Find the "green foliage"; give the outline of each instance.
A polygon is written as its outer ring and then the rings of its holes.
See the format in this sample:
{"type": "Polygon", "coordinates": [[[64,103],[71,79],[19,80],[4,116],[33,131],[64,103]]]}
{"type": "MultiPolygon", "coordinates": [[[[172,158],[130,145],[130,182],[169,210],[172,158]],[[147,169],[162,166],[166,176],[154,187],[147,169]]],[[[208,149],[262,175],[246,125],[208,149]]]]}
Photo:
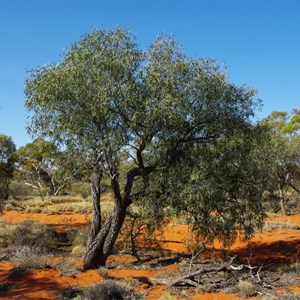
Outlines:
{"type": "Polygon", "coordinates": [[[76,182],[72,184],[71,187],[70,191],[71,195],[78,196],[80,196],[85,199],[89,196],[90,196],[91,192],[91,184],[86,182],[76,182]]]}
{"type": "Polygon", "coordinates": [[[9,196],[9,184],[13,177],[13,173],[15,165],[16,157],[16,147],[11,138],[5,135],[1,134],[0,135],[0,209],[2,204],[3,200],[7,200],[9,196]]]}
{"type": "MultiPolygon", "coordinates": [[[[106,220],[115,226],[103,226],[103,230],[111,231],[100,235],[110,240],[98,242],[107,249],[111,249],[125,216],[128,206],[135,202],[142,207],[147,217],[163,217],[165,210],[185,213],[195,221],[195,227],[210,237],[223,235],[225,240],[233,241],[229,238],[238,229],[242,229],[246,235],[251,235],[255,225],[261,225],[262,216],[261,195],[265,183],[259,181],[262,177],[262,162],[254,157],[263,139],[255,138],[254,129],[251,120],[257,105],[254,90],[245,86],[239,87],[229,82],[225,71],[214,60],[188,57],[172,37],[159,35],[146,51],[138,49],[133,34],[123,29],[108,31],[100,29],[84,36],[66,51],[61,62],[37,68],[31,72],[26,84],[26,107],[33,112],[32,122],[29,128],[30,133],[49,137],[57,144],[63,146],[93,173],[93,195],[95,218],[97,222],[100,184],[103,178],[109,178],[115,204],[111,217],[106,220]]],[[[92,236],[102,229],[99,225],[93,224],[92,236]]]]}
{"type": "Polygon", "coordinates": [[[50,142],[44,140],[40,138],[36,138],[33,142],[29,143],[24,146],[19,148],[17,152],[18,160],[17,176],[28,185],[35,189],[39,190],[41,197],[48,191],[49,193],[51,186],[51,177],[50,172],[53,167],[54,161],[58,151],[55,145],[50,142]]]}
{"type": "Polygon", "coordinates": [[[22,182],[12,181],[9,186],[9,192],[11,197],[15,200],[24,199],[30,195],[33,195],[32,190],[30,187],[22,182]]]}
{"type": "Polygon", "coordinates": [[[38,190],[42,198],[45,194],[58,195],[58,193],[76,179],[80,179],[81,173],[80,167],[73,161],[71,155],[66,151],[59,151],[56,145],[48,141],[46,141],[41,138],[37,138],[33,142],[29,143],[24,146],[19,148],[17,152],[18,160],[18,166],[16,176],[23,182],[34,189],[38,190]]]}
{"type": "Polygon", "coordinates": [[[194,228],[201,236],[199,242],[208,243],[217,238],[226,245],[233,243],[238,233],[246,238],[251,237],[254,233],[255,229],[263,226],[264,213],[263,206],[264,192],[268,188],[270,177],[268,168],[272,159],[269,155],[269,132],[260,126],[254,126],[249,130],[239,130],[231,137],[222,137],[212,145],[206,145],[199,148],[194,146],[185,149],[177,159],[176,163],[163,168],[152,176],[148,194],[136,204],[148,213],[148,217],[159,220],[166,215],[173,215],[187,218],[189,223],[193,224],[194,228]]]}
{"type": "Polygon", "coordinates": [[[273,162],[270,166],[270,173],[272,173],[274,188],[277,192],[277,197],[280,202],[282,213],[286,214],[286,204],[295,193],[300,194],[300,110],[294,109],[291,113],[283,112],[278,112],[276,111],[270,114],[267,118],[263,120],[262,124],[272,130],[272,138],[270,146],[272,149],[273,162]]]}

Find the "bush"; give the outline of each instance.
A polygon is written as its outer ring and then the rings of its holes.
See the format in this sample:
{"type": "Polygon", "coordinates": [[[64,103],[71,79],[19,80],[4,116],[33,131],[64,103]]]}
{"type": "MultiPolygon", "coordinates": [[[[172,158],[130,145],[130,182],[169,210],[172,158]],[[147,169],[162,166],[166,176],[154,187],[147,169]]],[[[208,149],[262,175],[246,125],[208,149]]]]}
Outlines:
{"type": "Polygon", "coordinates": [[[4,222],[0,222],[0,245],[3,246],[8,246],[8,245],[12,240],[13,233],[16,226],[17,225],[9,224],[8,224],[4,222]]]}
{"type": "Polygon", "coordinates": [[[62,289],[59,295],[61,297],[64,299],[83,299],[79,296],[82,294],[82,289],[78,287],[74,286],[76,287],[69,287],[62,289]]]}
{"type": "Polygon", "coordinates": [[[51,264],[51,268],[55,269],[60,271],[60,276],[67,277],[72,277],[79,273],[80,272],[80,268],[77,264],[76,266],[74,259],[70,258],[65,258],[55,263],[51,264]]]}
{"type": "Polygon", "coordinates": [[[86,198],[91,195],[91,185],[90,183],[82,182],[76,182],[71,185],[71,194],[75,196],[80,196],[85,199],[86,198]]]}
{"type": "Polygon", "coordinates": [[[85,290],[83,291],[84,297],[90,300],[113,300],[111,299],[118,300],[128,299],[129,300],[140,299],[140,298],[133,289],[130,288],[122,284],[115,282],[111,280],[107,280],[89,287],[85,290]]]}
{"type": "Polygon", "coordinates": [[[79,229],[72,229],[68,230],[67,235],[68,239],[72,244],[72,254],[76,255],[80,255],[84,254],[87,241],[89,234],[90,227],[90,223],[87,223],[79,229]]]}
{"type": "Polygon", "coordinates": [[[20,182],[12,181],[9,186],[9,191],[10,195],[14,200],[23,199],[29,196],[30,195],[32,195],[32,188],[25,184],[20,182]]]}
{"type": "Polygon", "coordinates": [[[300,194],[296,193],[292,194],[294,195],[291,195],[290,199],[287,203],[287,209],[293,214],[299,214],[300,212],[300,194]]]}
{"type": "Polygon", "coordinates": [[[255,287],[250,281],[244,280],[240,280],[238,284],[239,294],[242,298],[246,298],[257,295],[256,294],[256,290],[255,287]]]}
{"type": "Polygon", "coordinates": [[[25,221],[16,225],[12,231],[11,238],[11,244],[17,248],[23,246],[28,246],[32,248],[37,248],[47,250],[53,249],[54,244],[58,242],[58,234],[48,225],[38,222],[29,221],[25,221]]]}
{"type": "Polygon", "coordinates": [[[33,269],[41,269],[45,268],[45,261],[43,257],[42,259],[43,252],[40,250],[36,248],[32,248],[28,246],[22,246],[17,248],[14,252],[11,257],[12,261],[16,261],[16,265],[11,275],[11,277],[20,277],[24,275],[29,271],[33,269]]]}

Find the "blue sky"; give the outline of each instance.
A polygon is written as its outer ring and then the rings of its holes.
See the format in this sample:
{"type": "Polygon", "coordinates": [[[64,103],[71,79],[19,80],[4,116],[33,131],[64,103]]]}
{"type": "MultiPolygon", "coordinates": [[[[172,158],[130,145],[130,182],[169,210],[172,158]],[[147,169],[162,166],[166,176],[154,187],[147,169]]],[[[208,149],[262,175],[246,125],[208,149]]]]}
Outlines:
{"type": "Polygon", "coordinates": [[[27,76],[27,70],[52,62],[58,62],[65,48],[85,34],[99,27],[112,29],[118,26],[128,28],[136,35],[141,48],[146,48],[159,33],[173,34],[176,39],[183,47],[188,55],[213,58],[227,66],[231,81],[239,85],[245,84],[258,90],[257,97],[263,100],[264,107],[257,115],[260,119],[275,110],[287,111],[300,106],[300,1],[259,0],[219,1],[186,0],[176,1],[167,0],[147,1],[137,0],[133,1],[69,0],[18,0],[0,0],[0,133],[11,136],[18,147],[30,142],[32,138],[27,135],[25,127],[28,121],[27,112],[24,107],[24,82],[27,76]]]}

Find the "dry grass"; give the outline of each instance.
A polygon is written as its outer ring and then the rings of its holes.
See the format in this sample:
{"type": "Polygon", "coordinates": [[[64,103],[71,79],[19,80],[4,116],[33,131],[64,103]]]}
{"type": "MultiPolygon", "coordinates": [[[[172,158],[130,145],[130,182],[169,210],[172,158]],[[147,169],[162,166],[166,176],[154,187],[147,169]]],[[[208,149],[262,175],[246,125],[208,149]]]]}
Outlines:
{"type": "MultiPolygon", "coordinates": [[[[40,197],[33,197],[16,200],[10,199],[5,203],[4,210],[8,210],[23,211],[27,213],[43,213],[52,215],[56,214],[65,213],[92,213],[92,201],[90,196],[85,198],[81,196],[74,196],[66,195],[64,196],[46,196],[43,201],[40,197]]],[[[109,213],[112,209],[113,205],[113,198],[111,192],[107,192],[102,194],[101,203],[103,212],[109,213]]]]}
{"type": "Polygon", "coordinates": [[[298,259],[292,263],[288,265],[287,264],[281,265],[277,267],[277,271],[285,273],[292,274],[300,275],[300,260],[298,259]]]}
{"type": "Polygon", "coordinates": [[[270,222],[266,222],[264,226],[264,229],[268,230],[277,229],[291,229],[300,230],[300,226],[288,223],[280,223],[270,222]]]}
{"type": "Polygon", "coordinates": [[[75,264],[75,260],[72,258],[66,257],[68,258],[63,258],[57,262],[52,264],[51,265],[52,268],[60,271],[61,276],[66,277],[72,277],[80,272],[81,272],[81,268],[75,264]]]}
{"type": "Polygon", "coordinates": [[[46,207],[42,210],[41,211],[42,213],[52,215],[56,214],[69,213],[77,213],[82,214],[91,213],[92,211],[91,203],[81,202],[79,203],[72,203],[67,205],[63,204],[58,205],[54,205],[46,207]]]}
{"type": "Polygon", "coordinates": [[[246,298],[251,297],[256,295],[256,290],[255,286],[249,281],[247,280],[240,280],[238,284],[239,295],[243,298],[246,298]]]}
{"type": "Polygon", "coordinates": [[[35,269],[44,269],[46,265],[43,255],[42,251],[35,248],[35,249],[32,248],[28,246],[23,246],[16,248],[14,252],[12,253],[11,260],[15,262],[16,262],[15,268],[14,268],[12,274],[11,272],[11,277],[21,277],[25,275],[28,271],[35,269]]]}
{"type": "Polygon", "coordinates": [[[139,295],[125,283],[120,282],[116,282],[112,280],[107,280],[91,286],[86,289],[83,290],[83,294],[85,299],[90,300],[95,300],[93,299],[102,300],[110,300],[114,299],[116,300],[120,299],[129,300],[136,300],[141,299],[139,295]]]}
{"type": "Polygon", "coordinates": [[[279,299],[275,296],[271,295],[264,295],[258,298],[260,300],[275,300],[279,299]]]}
{"type": "Polygon", "coordinates": [[[9,224],[4,222],[0,222],[0,245],[3,246],[7,246],[11,243],[12,239],[13,233],[16,227],[17,226],[13,224],[9,224]]]}
{"type": "Polygon", "coordinates": [[[12,231],[11,239],[11,243],[14,247],[27,246],[34,248],[42,248],[44,251],[49,250],[53,250],[58,241],[58,237],[57,233],[53,230],[51,226],[42,223],[40,222],[26,221],[15,225],[12,231]]]}
{"type": "Polygon", "coordinates": [[[103,279],[107,279],[109,278],[108,273],[108,269],[104,266],[100,266],[97,270],[97,271],[101,276],[103,279]]]}
{"type": "Polygon", "coordinates": [[[166,293],[162,295],[157,299],[160,300],[176,300],[177,298],[176,297],[171,295],[172,294],[166,293]]]}

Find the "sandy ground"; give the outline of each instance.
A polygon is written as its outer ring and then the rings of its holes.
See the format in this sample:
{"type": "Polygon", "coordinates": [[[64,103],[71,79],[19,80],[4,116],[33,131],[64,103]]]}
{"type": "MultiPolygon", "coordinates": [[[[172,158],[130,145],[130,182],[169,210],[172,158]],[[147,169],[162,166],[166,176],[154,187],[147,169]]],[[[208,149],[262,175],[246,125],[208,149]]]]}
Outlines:
{"type": "MultiPolygon", "coordinates": [[[[11,278],[10,275],[14,266],[11,262],[0,261],[0,282],[15,284],[16,286],[10,289],[5,293],[0,292],[0,298],[5,299],[59,299],[56,294],[64,288],[72,286],[84,286],[103,280],[103,278],[96,269],[79,273],[70,277],[62,276],[61,271],[49,268],[41,270],[33,270],[21,278],[11,278]]],[[[242,260],[250,257],[251,263],[277,264],[282,263],[289,263],[300,259],[300,230],[285,228],[270,228],[258,233],[248,242],[237,242],[231,248],[223,249],[217,242],[212,250],[205,254],[212,256],[227,253],[234,254],[238,254],[240,259],[242,260]]],[[[108,269],[107,276],[113,279],[126,279],[138,281],[137,291],[147,291],[147,295],[145,299],[150,300],[157,299],[162,295],[168,292],[166,286],[157,282],[153,287],[141,281],[143,277],[152,279],[160,273],[170,270],[175,270],[179,268],[176,264],[172,264],[160,268],[156,268],[152,270],[146,269],[126,269],[125,267],[108,269]]],[[[76,227],[80,226],[90,221],[90,214],[72,214],[46,215],[39,213],[23,213],[12,211],[5,211],[0,215],[0,220],[9,223],[18,223],[27,220],[40,221],[54,226],[55,230],[62,231],[71,226],[76,227]]],[[[158,236],[158,242],[162,248],[178,253],[189,253],[187,247],[187,240],[191,239],[192,235],[187,225],[181,224],[168,224],[158,236]]],[[[217,299],[224,300],[230,300],[243,299],[236,295],[217,293],[199,293],[187,298],[193,300],[200,299],[213,300],[217,299]]],[[[300,226],[300,216],[275,216],[268,220],[268,222],[300,226]]],[[[128,264],[132,263],[136,260],[129,256],[110,256],[108,263],[109,265],[128,264]]],[[[295,293],[300,293],[300,287],[290,287],[290,292],[295,293]]],[[[179,299],[188,299],[177,297],[179,299]]]]}

